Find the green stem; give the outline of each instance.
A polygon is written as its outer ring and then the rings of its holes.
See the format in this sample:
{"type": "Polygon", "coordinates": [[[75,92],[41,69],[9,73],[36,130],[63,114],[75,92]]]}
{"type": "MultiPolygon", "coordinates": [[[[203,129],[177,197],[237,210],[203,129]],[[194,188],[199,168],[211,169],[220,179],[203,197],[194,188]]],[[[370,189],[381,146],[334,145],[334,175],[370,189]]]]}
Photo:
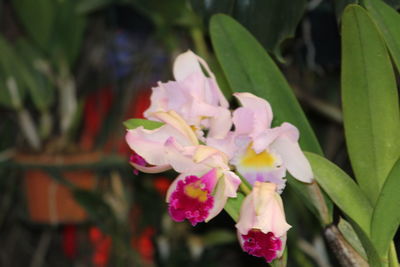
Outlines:
{"type": "Polygon", "coordinates": [[[204,34],[200,27],[196,26],[190,29],[190,33],[195,47],[196,53],[201,57],[207,61],[208,61],[209,55],[207,45],[204,38],[204,34]]]}
{"type": "Polygon", "coordinates": [[[244,194],[245,193],[247,195],[249,195],[251,193],[251,189],[244,183],[243,182],[240,184],[240,188],[244,194]]]}

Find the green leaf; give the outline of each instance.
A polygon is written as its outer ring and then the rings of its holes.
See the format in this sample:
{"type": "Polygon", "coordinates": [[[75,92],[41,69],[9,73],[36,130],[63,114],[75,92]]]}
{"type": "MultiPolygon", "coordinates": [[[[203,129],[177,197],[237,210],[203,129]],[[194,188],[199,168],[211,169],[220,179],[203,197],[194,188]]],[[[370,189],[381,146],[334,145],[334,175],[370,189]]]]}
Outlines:
{"type": "Polygon", "coordinates": [[[317,153],[322,154],[321,149],[313,131],[310,126],[299,104],[286,80],[276,65],[260,44],[256,40],[244,27],[231,18],[225,15],[216,15],[211,19],[210,30],[212,43],[221,66],[231,87],[234,92],[249,92],[268,100],[272,107],[274,114],[274,126],[286,121],[292,123],[300,130],[301,134],[300,143],[303,149],[317,153]]]}
{"type": "MultiPolygon", "coordinates": [[[[300,144],[303,149],[317,153],[322,154],[321,149],[313,131],[310,126],[301,108],[290,87],[284,77],[270,57],[263,48],[250,33],[233,19],[225,15],[215,15],[211,20],[210,28],[211,38],[216,55],[220,63],[231,88],[235,92],[249,92],[268,100],[272,107],[274,114],[274,118],[273,125],[279,125],[286,121],[295,125],[301,131],[300,144]]],[[[315,184],[309,185],[289,179],[289,183],[295,187],[301,194],[307,202],[312,204],[319,213],[319,217],[322,224],[327,224],[331,223],[332,216],[332,205],[329,200],[323,196],[319,189],[315,184]]]]}
{"type": "Polygon", "coordinates": [[[343,235],[348,243],[365,259],[367,259],[367,256],[365,250],[362,245],[360,240],[351,224],[341,217],[338,224],[338,227],[340,231],[343,235]]]}
{"type": "Polygon", "coordinates": [[[51,39],[53,52],[57,56],[62,55],[62,57],[66,59],[70,67],[72,67],[78,56],[80,51],[86,25],[86,20],[84,15],[78,13],[77,8],[78,1],[68,0],[70,1],[59,1],[57,4],[57,17],[55,18],[55,22],[53,34],[51,39]]]}
{"type": "Polygon", "coordinates": [[[13,108],[21,108],[15,106],[8,89],[6,83],[9,78],[13,78],[17,84],[18,94],[19,100],[18,102],[22,103],[24,98],[26,94],[24,72],[27,72],[26,67],[23,63],[18,56],[16,52],[6,39],[0,36],[0,76],[1,80],[0,85],[0,104],[13,108]]]}
{"type": "Polygon", "coordinates": [[[380,257],[387,256],[390,243],[394,236],[400,224],[400,214],[399,210],[400,204],[400,158],[394,166],[389,175],[383,187],[374,210],[371,225],[371,234],[372,240],[375,245],[380,257]]]}
{"type": "Polygon", "coordinates": [[[311,164],[315,179],[322,188],[339,208],[349,217],[354,221],[369,235],[370,223],[372,215],[372,208],[369,201],[365,195],[351,178],[347,174],[334,164],[325,158],[313,153],[306,152],[305,154],[311,164]]]}
{"type": "Polygon", "coordinates": [[[142,126],[146,129],[149,130],[153,130],[158,128],[165,124],[164,123],[156,121],[147,120],[143,119],[130,119],[123,122],[124,126],[128,129],[134,129],[140,126],[142,126]]]}
{"type": "Polygon", "coordinates": [[[387,266],[384,264],[382,264],[376,249],[366,233],[362,230],[358,224],[353,221],[350,221],[362,244],[366,252],[367,258],[368,256],[368,262],[370,266],[376,267],[387,266]]]}
{"type": "Polygon", "coordinates": [[[55,1],[51,0],[38,0],[34,1],[28,0],[13,0],[12,3],[14,7],[16,12],[22,23],[28,33],[37,44],[45,51],[49,48],[49,43],[53,30],[54,21],[55,17],[55,1]]]}
{"type": "Polygon", "coordinates": [[[344,123],[346,140],[351,163],[357,180],[361,188],[374,205],[381,189],[388,174],[399,154],[400,149],[399,145],[400,123],[398,96],[394,73],[386,47],[374,23],[364,9],[356,5],[350,5],[345,9],[342,21],[342,98],[344,123]]]}
{"type": "Polygon", "coordinates": [[[239,218],[240,210],[242,203],[245,197],[243,193],[238,192],[236,198],[228,198],[227,202],[224,208],[226,212],[230,215],[235,222],[237,222],[239,218]]]}
{"type": "Polygon", "coordinates": [[[400,71],[400,14],[395,10],[380,0],[364,0],[364,4],[369,12],[374,21],[378,27],[387,45],[393,60],[395,63],[398,71],[400,71]]]}
{"type": "Polygon", "coordinates": [[[198,12],[208,21],[212,14],[223,13],[230,15],[248,29],[267,50],[273,53],[279,58],[281,58],[281,45],[283,41],[294,36],[297,26],[305,11],[307,6],[307,0],[301,0],[294,1],[290,0],[251,0],[245,1],[223,0],[212,0],[204,1],[192,0],[191,3],[194,10],[198,12]]]}

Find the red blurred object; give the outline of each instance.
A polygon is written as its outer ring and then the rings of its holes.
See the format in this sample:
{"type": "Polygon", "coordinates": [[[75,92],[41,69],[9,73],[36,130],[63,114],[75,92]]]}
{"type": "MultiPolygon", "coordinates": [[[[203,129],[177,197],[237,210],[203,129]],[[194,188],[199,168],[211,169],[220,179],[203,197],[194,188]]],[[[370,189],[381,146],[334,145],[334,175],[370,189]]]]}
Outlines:
{"type": "Polygon", "coordinates": [[[144,119],[143,113],[150,105],[151,90],[140,90],[132,102],[133,102],[130,107],[131,107],[126,115],[129,117],[126,119],[133,118],[140,118],[144,119]]]}
{"type": "Polygon", "coordinates": [[[89,238],[94,248],[94,251],[92,255],[92,262],[95,267],[103,267],[107,266],[110,256],[110,252],[112,244],[112,241],[111,237],[102,233],[100,229],[96,227],[91,227],[89,230],[89,238]]]}
{"type": "Polygon", "coordinates": [[[62,244],[64,253],[68,259],[75,259],[77,251],[77,239],[76,241],[77,233],[77,227],[74,225],[66,225],[63,230],[62,236],[63,236],[62,244]]]}
{"type": "Polygon", "coordinates": [[[165,196],[168,189],[171,183],[171,180],[164,176],[157,176],[153,181],[154,188],[159,192],[161,196],[165,196]]]}
{"type": "Polygon", "coordinates": [[[89,238],[93,245],[101,241],[104,237],[104,235],[99,228],[95,227],[91,227],[89,230],[89,238]]]}
{"type": "Polygon", "coordinates": [[[83,130],[81,138],[81,147],[86,150],[92,149],[94,144],[95,138],[98,134],[101,128],[103,122],[108,112],[110,111],[114,97],[111,86],[107,86],[100,89],[89,94],[86,98],[84,110],[84,121],[83,130]]]}
{"type": "Polygon", "coordinates": [[[144,230],[140,236],[137,240],[133,238],[132,237],[131,243],[132,247],[138,251],[142,258],[146,263],[150,263],[153,262],[155,249],[154,246],[152,239],[154,237],[155,231],[153,227],[149,226],[144,229],[144,230]]]}

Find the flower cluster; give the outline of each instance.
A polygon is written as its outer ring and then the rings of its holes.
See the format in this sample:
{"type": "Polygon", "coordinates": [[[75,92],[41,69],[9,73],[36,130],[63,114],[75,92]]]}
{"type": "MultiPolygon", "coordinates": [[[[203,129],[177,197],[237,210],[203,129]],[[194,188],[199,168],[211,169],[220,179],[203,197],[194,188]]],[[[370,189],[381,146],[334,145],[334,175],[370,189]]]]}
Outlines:
{"type": "Polygon", "coordinates": [[[234,93],[241,106],[233,111],[229,110],[229,104],[221,92],[214,76],[205,61],[190,51],[178,56],[175,61],[173,70],[175,81],[160,83],[153,89],[150,106],[144,113],[145,118],[164,123],[160,127],[150,130],[141,126],[127,131],[126,141],[135,154],[131,157],[131,164],[137,170],[149,173],[156,173],[171,169],[179,173],[178,177],[174,180],[167,191],[166,200],[169,206],[168,212],[174,221],[188,220],[193,226],[202,221],[207,222],[217,215],[224,207],[228,198],[235,198],[243,178],[252,188],[251,193],[247,195],[242,204],[239,220],[236,225],[241,246],[245,251],[254,256],[263,257],[268,263],[282,254],[286,240],[286,233],[290,227],[286,221],[280,194],[285,186],[286,170],[295,178],[303,182],[312,182],[313,175],[309,164],[298,144],[299,133],[296,127],[286,122],[278,127],[271,128],[273,116],[271,107],[267,101],[249,93],[234,93]]]}

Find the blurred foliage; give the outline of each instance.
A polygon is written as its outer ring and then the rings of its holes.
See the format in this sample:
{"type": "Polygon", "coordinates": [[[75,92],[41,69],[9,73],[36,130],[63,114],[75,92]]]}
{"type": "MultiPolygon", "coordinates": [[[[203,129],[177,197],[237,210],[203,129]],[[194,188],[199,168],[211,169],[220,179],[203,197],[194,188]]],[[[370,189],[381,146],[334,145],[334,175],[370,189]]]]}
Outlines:
{"type": "Polygon", "coordinates": [[[192,0],[193,9],[202,15],[207,22],[213,14],[222,13],[232,16],[234,18],[249,30],[267,50],[271,52],[282,61],[282,56],[281,45],[286,39],[294,37],[296,28],[306,9],[307,4],[306,0],[293,1],[287,0],[271,0],[267,1],[261,0],[239,1],[233,0],[225,0],[221,1],[217,0],[207,1],[199,0],[192,0]]]}

